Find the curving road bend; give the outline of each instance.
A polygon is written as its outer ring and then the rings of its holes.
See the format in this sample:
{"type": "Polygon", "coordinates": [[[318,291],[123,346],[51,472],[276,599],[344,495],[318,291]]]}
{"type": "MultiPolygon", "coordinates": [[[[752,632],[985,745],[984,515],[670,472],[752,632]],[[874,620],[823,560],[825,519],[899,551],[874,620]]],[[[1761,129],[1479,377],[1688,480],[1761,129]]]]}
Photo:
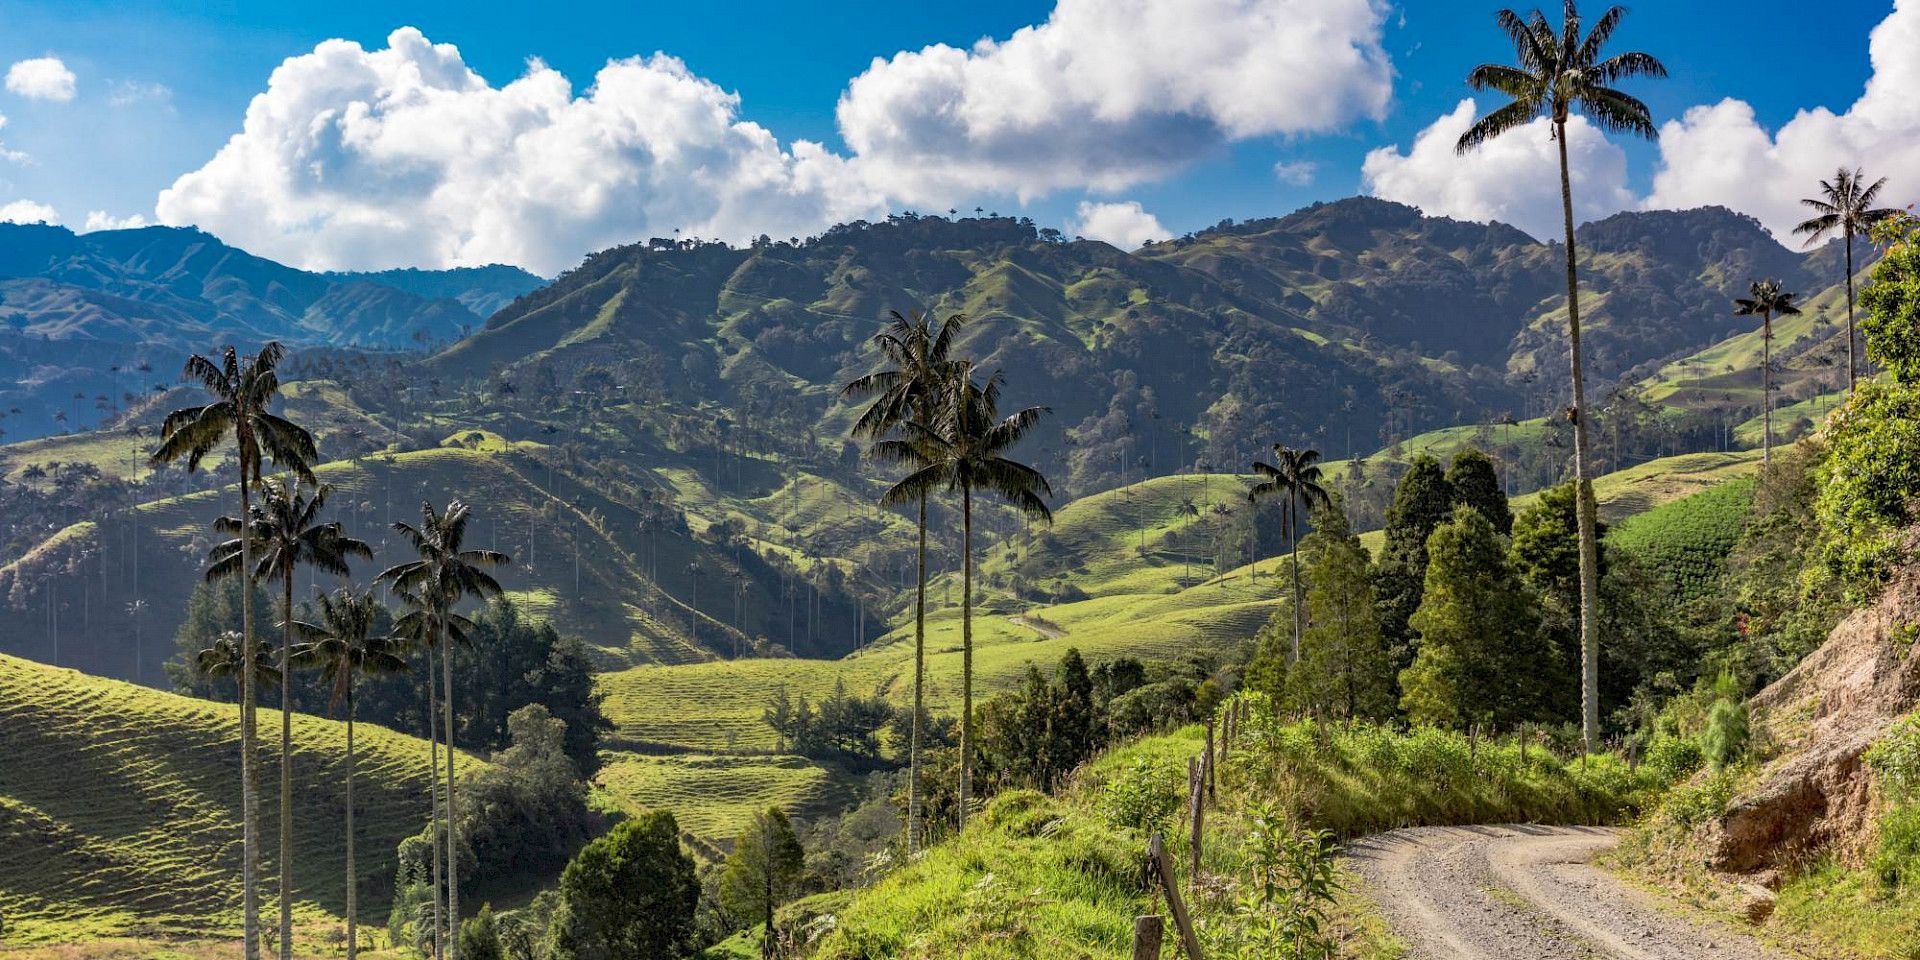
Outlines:
{"type": "Polygon", "coordinates": [[[1626,886],[1589,862],[1617,841],[1616,831],[1600,828],[1509,825],[1415,828],[1377,835],[1354,843],[1346,850],[1347,865],[1357,874],[1393,930],[1408,944],[1410,960],[1796,960],[1797,956],[1768,947],[1734,927],[1713,921],[1688,919],[1660,909],[1654,897],[1626,886]]]}

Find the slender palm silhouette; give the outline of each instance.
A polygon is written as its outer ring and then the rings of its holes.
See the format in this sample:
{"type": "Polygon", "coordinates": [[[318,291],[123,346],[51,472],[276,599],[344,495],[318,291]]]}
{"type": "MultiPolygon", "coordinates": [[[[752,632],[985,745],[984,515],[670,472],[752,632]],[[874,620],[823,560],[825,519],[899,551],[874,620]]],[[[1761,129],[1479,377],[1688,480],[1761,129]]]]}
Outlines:
{"type": "MultiPolygon", "coordinates": [[[[211,398],[208,404],[174,410],[163,420],[160,442],[150,459],[157,466],[186,459],[188,472],[195,472],[208,454],[232,439],[242,518],[252,514],[251,491],[260,479],[265,458],[311,481],[311,464],[319,458],[312,436],[303,428],[270,412],[269,408],[279,388],[277,367],[285,353],[280,344],[270,341],[251,359],[242,361],[233,347],[225,348],[219,363],[197,354],[187,361],[182,377],[199,383],[211,398]]],[[[250,672],[240,673],[242,724],[242,905],[245,960],[258,960],[260,936],[258,909],[258,812],[255,715],[256,685],[250,672]]],[[[241,645],[238,660],[244,662],[256,658],[252,591],[243,587],[241,645]]],[[[251,568],[251,550],[243,536],[239,567],[251,568]]]]}
{"type": "Polygon", "coordinates": [[[1478,120],[1457,140],[1456,151],[1465,154],[1540,117],[1548,118],[1558,147],[1564,232],[1572,401],[1567,413],[1573,425],[1580,580],[1580,627],[1582,658],[1582,721],[1584,750],[1596,750],[1599,733],[1598,548],[1588,454],[1575,231],[1566,127],[1575,109],[1600,129],[1658,139],[1648,106],[1612,85],[1635,76],[1664,77],[1667,72],[1659,60],[1641,51],[1602,55],[1625,15],[1624,7],[1611,7],[1586,31],[1575,0],[1565,0],[1559,31],[1538,8],[1525,17],[1508,8],[1497,12],[1496,19],[1515,47],[1518,65],[1485,64],[1471,70],[1466,82],[1475,90],[1499,92],[1512,100],[1478,120]]]}
{"type": "MultiPolygon", "coordinates": [[[[502,592],[499,582],[483,568],[510,564],[510,557],[497,551],[465,548],[464,537],[471,514],[469,506],[455,499],[441,512],[423,501],[421,526],[396,521],[393,526],[413,547],[419,558],[390,568],[379,575],[412,609],[406,618],[416,618],[416,626],[431,629],[437,637],[442,664],[442,721],[447,741],[445,779],[446,908],[447,957],[456,960],[459,923],[457,852],[458,842],[455,800],[456,779],[452,649],[454,608],[466,598],[496,596],[502,592]]],[[[426,635],[416,630],[414,636],[426,635]]]]}
{"type": "MultiPolygon", "coordinates": [[[[241,659],[242,635],[237,631],[226,631],[216,638],[211,645],[194,653],[193,666],[197,675],[209,680],[234,679],[236,686],[236,700],[244,724],[245,705],[241,700],[241,680],[238,669],[241,659]]],[[[252,677],[253,683],[276,683],[280,674],[268,652],[262,649],[255,649],[255,667],[252,677]]]]}
{"type": "MultiPolygon", "coordinates": [[[[908,316],[892,310],[890,322],[872,341],[888,366],[847,383],[841,390],[844,398],[874,397],[851,430],[854,436],[874,441],[897,431],[910,419],[927,425],[936,421],[955,362],[950,355],[967,318],[956,312],[937,324],[931,311],[915,310],[908,316]]],[[[922,817],[920,776],[925,677],[925,635],[927,524],[927,500],[924,492],[915,498],[918,541],[915,616],[914,704],[909,732],[909,771],[908,840],[909,856],[919,849],[922,817]]]]}
{"type": "Polygon", "coordinates": [[[1856,334],[1853,242],[1856,236],[1864,234],[1874,225],[1897,214],[1898,209],[1873,207],[1886,182],[1885,177],[1868,184],[1860,168],[1849,170],[1843,167],[1838,170],[1832,180],[1821,181],[1821,197],[1802,199],[1801,203],[1815,211],[1816,215],[1796,226],[1793,233],[1807,235],[1806,245],[1811,246],[1836,234],[1845,239],[1845,276],[1848,298],[1847,345],[1849,391],[1853,390],[1857,381],[1856,334]]]}
{"type": "Polygon", "coordinates": [[[1736,299],[1734,314],[1740,316],[1760,316],[1762,320],[1763,364],[1763,464],[1769,463],[1773,433],[1771,425],[1772,400],[1771,361],[1772,319],[1776,316],[1798,315],[1802,311],[1792,303],[1797,294],[1784,291],[1778,280],[1751,281],[1749,297],[1736,299]]]}
{"type": "Polygon", "coordinates": [[[912,419],[900,425],[902,436],[874,444],[877,457],[910,466],[909,474],[884,493],[883,502],[894,505],[920,501],[937,488],[958,492],[961,498],[963,567],[961,769],[958,799],[960,826],[964,827],[971,795],[973,737],[972,692],[973,685],[972,602],[973,564],[972,535],[974,493],[979,492],[998,495],[1029,516],[1050,523],[1051,513],[1042,497],[1053,493],[1040,471],[1005,457],[1047,411],[1044,407],[1030,407],[1003,418],[998,411],[1003,379],[996,372],[983,386],[973,381],[971,363],[961,362],[953,367],[945,390],[951,394],[933,425],[912,419]]]}
{"type": "Polygon", "coordinates": [[[346,770],[345,787],[346,960],[357,960],[357,877],[354,791],[356,772],[354,687],[359,676],[396,674],[408,670],[399,638],[376,632],[386,613],[373,592],[356,592],[344,587],[333,593],[317,597],[317,622],[295,621],[294,628],[303,641],[293,652],[293,663],[318,667],[331,692],[331,706],[337,710],[344,704],[346,728],[346,770]]]}
{"type": "Polygon", "coordinates": [[[1251,465],[1255,474],[1263,478],[1248,491],[1249,502],[1256,502],[1269,496],[1284,495],[1283,522],[1290,553],[1289,564],[1292,570],[1293,630],[1290,661],[1299,661],[1304,621],[1302,613],[1303,599],[1299,574],[1298,517],[1301,505],[1309,509],[1330,503],[1329,494],[1321,483],[1322,471],[1318,463],[1321,455],[1317,450],[1288,448],[1280,443],[1273,446],[1275,463],[1256,461],[1251,465]]]}
{"type": "Polygon", "coordinates": [[[222,517],[213,524],[216,531],[233,537],[211,549],[207,574],[208,580],[238,575],[244,570],[243,539],[252,540],[250,579],[260,582],[281,581],[283,638],[279,666],[281,697],[279,852],[277,867],[279,882],[279,950],[282,960],[291,960],[292,906],[292,866],[291,659],[295,632],[292,616],[294,578],[298,567],[305,565],[345,578],[350,558],[372,560],[372,552],[364,542],[347,536],[339,523],[318,521],[332,487],[319,484],[310,498],[303,494],[297,478],[269,478],[261,484],[261,500],[245,525],[237,517],[222,517]]]}

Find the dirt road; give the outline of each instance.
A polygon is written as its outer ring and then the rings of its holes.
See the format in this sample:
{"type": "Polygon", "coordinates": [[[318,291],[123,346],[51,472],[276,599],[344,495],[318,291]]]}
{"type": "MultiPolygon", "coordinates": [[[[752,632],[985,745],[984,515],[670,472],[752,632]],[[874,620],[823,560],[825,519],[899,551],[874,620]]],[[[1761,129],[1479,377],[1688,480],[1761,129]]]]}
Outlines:
{"type": "Polygon", "coordinates": [[[1660,909],[1653,896],[1627,887],[1589,862],[1617,840],[1609,829],[1527,826],[1522,825],[1408,829],[1375,836],[1352,845],[1347,864],[1359,874],[1396,934],[1408,943],[1411,960],[1798,960],[1797,956],[1770,949],[1730,925],[1687,918],[1660,909]]]}

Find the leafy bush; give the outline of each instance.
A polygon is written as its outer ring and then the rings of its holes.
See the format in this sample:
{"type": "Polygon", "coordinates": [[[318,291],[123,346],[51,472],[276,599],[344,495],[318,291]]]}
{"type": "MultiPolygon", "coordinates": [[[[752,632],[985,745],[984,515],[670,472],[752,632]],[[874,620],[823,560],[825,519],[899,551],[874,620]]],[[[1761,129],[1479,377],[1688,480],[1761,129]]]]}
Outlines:
{"type": "Polygon", "coordinates": [[[1736,682],[1730,675],[1723,674],[1715,685],[1716,698],[1708,714],[1707,726],[1701,737],[1701,749],[1716,771],[1723,770],[1737,762],[1745,751],[1750,735],[1748,710],[1736,682]]]}
{"type": "Polygon", "coordinates": [[[1920,712],[1903,718],[1895,723],[1884,737],[1869,750],[1864,759],[1878,777],[1886,794],[1896,801],[1920,801],[1920,712]]]}
{"type": "Polygon", "coordinates": [[[1874,238],[1888,246],[1887,252],[1875,266],[1860,299],[1866,313],[1862,326],[1871,359],[1889,369],[1898,381],[1904,383],[1920,382],[1920,219],[1903,215],[1880,225],[1874,232],[1874,238]]]}
{"type": "Polygon", "coordinates": [[[1871,860],[1871,868],[1876,879],[1887,889],[1893,890],[1920,885],[1920,806],[1903,806],[1888,811],[1880,817],[1878,842],[1871,860]]]}
{"type": "Polygon", "coordinates": [[[1875,594],[1901,556],[1899,536],[1916,519],[1911,508],[1920,496],[1920,386],[1863,382],[1853,400],[1834,415],[1827,434],[1831,453],[1820,474],[1819,517],[1831,535],[1823,553],[1830,568],[1844,581],[1855,600],[1875,594]]]}
{"type": "Polygon", "coordinates": [[[1101,792],[1100,809],[1107,823],[1149,834],[1165,831],[1178,812],[1184,796],[1180,772],[1148,755],[1141,755],[1107,782],[1101,792]]]}
{"type": "Polygon", "coordinates": [[[1734,793],[1735,781],[1731,772],[1721,771],[1710,775],[1700,783],[1675,786],[1668,794],[1660,810],[1661,815],[1684,829],[1691,829],[1723,815],[1734,793]]]}
{"type": "Polygon", "coordinates": [[[1675,783],[1700,769],[1706,763],[1706,758],[1698,743],[1693,738],[1674,736],[1659,736],[1654,739],[1648,749],[1644,765],[1663,783],[1675,783]]]}

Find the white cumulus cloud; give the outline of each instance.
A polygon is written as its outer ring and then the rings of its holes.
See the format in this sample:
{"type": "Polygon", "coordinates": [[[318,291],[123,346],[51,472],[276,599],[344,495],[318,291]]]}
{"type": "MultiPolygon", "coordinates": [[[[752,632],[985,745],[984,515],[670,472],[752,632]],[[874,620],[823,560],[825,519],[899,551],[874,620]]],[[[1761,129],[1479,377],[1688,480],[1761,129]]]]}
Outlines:
{"type": "Polygon", "coordinates": [[[1893,11],[1872,32],[1869,46],[1873,72],[1862,94],[1845,112],[1836,114],[1824,108],[1803,110],[1772,135],[1759,125],[1752,106],[1735,98],[1692,108],[1681,118],[1662,125],[1661,158],[1647,206],[1666,208],[1721,204],[1757,217],[1782,241],[1793,243],[1791,229],[1808,213],[1798,199],[1816,195],[1819,181],[1830,178],[1839,167],[1863,167],[1870,177],[1890,178],[1881,200],[1894,207],[1920,200],[1920,68],[1920,0],[1897,0],[1893,11]]]}
{"type": "Polygon", "coordinates": [[[106,230],[131,229],[149,225],[149,221],[144,215],[137,213],[124,217],[116,217],[102,210],[93,210],[88,213],[80,232],[85,233],[106,230]]]}
{"type": "MultiPolygon", "coordinates": [[[[30,156],[24,152],[7,148],[4,143],[0,143],[0,160],[5,160],[16,163],[26,163],[31,160],[30,156]]],[[[0,115],[0,128],[4,128],[8,121],[4,115],[0,115]]]]}
{"type": "Polygon", "coordinates": [[[877,60],[848,86],[837,108],[839,127],[865,177],[890,196],[914,203],[942,203],[981,192],[1012,193],[1024,199],[1069,187],[1115,191],[1166,175],[1231,141],[1262,135],[1322,133],[1386,113],[1394,71],[1380,41],[1386,5],[1378,0],[1060,0],[1047,22],[1019,30],[1003,41],[984,39],[965,50],[941,44],[877,60]]]}
{"type": "Polygon", "coordinates": [[[38,223],[59,224],[59,217],[55,208],[43,203],[22,199],[0,204],[0,222],[20,223],[25,224],[38,223]]]}
{"type": "MultiPolygon", "coordinates": [[[[1558,238],[1563,226],[1557,143],[1551,139],[1551,123],[1543,118],[1511,131],[1466,155],[1456,154],[1455,143],[1477,118],[1475,102],[1468,98],[1417,135],[1410,150],[1402,152],[1398,146],[1370,150],[1361,168],[1365,191],[1376,196],[1417,206],[1430,215],[1509,223],[1540,239],[1558,238]]],[[[1567,124],[1568,147],[1577,221],[1594,220],[1633,206],[1637,199],[1626,185],[1626,154],[1578,115],[1567,124]]]]}
{"type": "Polygon", "coordinates": [[[1304,186],[1312,183],[1317,174],[1318,164],[1314,161],[1279,161],[1273,167],[1273,174],[1279,182],[1294,186],[1304,186]]]}
{"type": "Polygon", "coordinates": [[[7,90],[23,98],[63,102],[71,101],[75,97],[76,76],[58,57],[47,56],[14,62],[7,71],[4,82],[7,90]]]}
{"type": "Polygon", "coordinates": [[[814,143],[799,140],[785,150],[765,128],[739,118],[738,99],[666,55],[612,61],[599,71],[587,93],[576,98],[566,77],[534,60],[520,78],[497,88],[468,68],[454,46],[430,43],[416,28],[392,32],[384,50],[335,39],[282,63],[249,106],[243,128],[210,161],[161,192],[155,209],[162,223],[199,225],[252,252],[312,268],[429,267],[507,262],[550,274],[574,265],[584,252],[680,229],[683,235],[741,241],[758,234],[805,235],[834,222],[876,214],[882,201],[853,176],[846,161],[814,143]]]}
{"type": "Polygon", "coordinates": [[[1134,201],[1099,203],[1079,202],[1072,231],[1088,238],[1106,242],[1123,250],[1133,251],[1148,242],[1168,239],[1172,235],[1152,213],[1145,211],[1139,203],[1134,201]]]}

